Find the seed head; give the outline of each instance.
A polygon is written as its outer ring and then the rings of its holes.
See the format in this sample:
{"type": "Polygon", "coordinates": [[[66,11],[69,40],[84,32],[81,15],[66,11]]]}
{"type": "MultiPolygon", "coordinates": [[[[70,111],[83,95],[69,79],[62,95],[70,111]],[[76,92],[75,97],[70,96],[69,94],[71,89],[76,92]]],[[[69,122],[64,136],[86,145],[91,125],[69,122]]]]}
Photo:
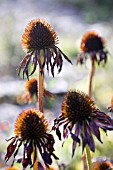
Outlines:
{"type": "Polygon", "coordinates": [[[31,20],[30,22],[25,29],[25,31],[23,35],[22,36],[22,45],[23,49],[27,52],[36,50],[36,49],[38,50],[43,49],[49,47],[55,46],[59,42],[57,34],[53,29],[50,24],[48,24],[45,20],[37,18],[38,19],[31,20]]]}
{"type": "Polygon", "coordinates": [[[36,109],[30,109],[28,110],[22,111],[16,120],[14,129],[15,135],[21,138],[23,140],[21,141],[30,140],[37,140],[43,138],[43,137],[47,131],[48,129],[48,124],[47,120],[42,113],[38,111],[38,113],[36,109]]]}

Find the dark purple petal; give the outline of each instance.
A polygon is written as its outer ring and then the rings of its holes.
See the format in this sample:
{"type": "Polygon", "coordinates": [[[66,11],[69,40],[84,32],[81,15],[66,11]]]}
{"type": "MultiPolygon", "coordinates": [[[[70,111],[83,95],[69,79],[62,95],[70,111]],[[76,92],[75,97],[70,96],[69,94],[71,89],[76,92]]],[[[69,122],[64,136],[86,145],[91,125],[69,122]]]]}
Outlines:
{"type": "Polygon", "coordinates": [[[32,164],[31,159],[30,159],[26,156],[27,152],[27,144],[28,140],[24,145],[24,151],[23,155],[22,164],[23,168],[26,168],[27,166],[32,164]]]}
{"type": "Polygon", "coordinates": [[[63,135],[64,139],[68,137],[68,131],[67,126],[69,123],[68,121],[63,127],[63,135]]]}
{"type": "Polygon", "coordinates": [[[55,56],[55,59],[51,68],[51,72],[54,78],[54,68],[57,62],[57,58],[55,56]]]}
{"type": "Polygon", "coordinates": [[[70,133],[72,138],[72,139],[80,144],[80,139],[72,133],[70,133]]]}
{"type": "Polygon", "coordinates": [[[7,148],[7,152],[5,158],[6,162],[7,162],[14,152],[17,146],[18,139],[17,141],[16,138],[18,137],[15,137],[12,142],[11,142],[7,148]]]}
{"type": "Polygon", "coordinates": [[[59,160],[59,158],[53,153],[50,154],[57,160],[59,160]]]}
{"type": "Polygon", "coordinates": [[[96,136],[98,140],[102,143],[100,136],[100,133],[99,128],[93,120],[90,120],[89,122],[89,126],[94,135],[96,136]]]}
{"type": "Polygon", "coordinates": [[[87,143],[87,141],[83,133],[81,133],[82,143],[82,152],[83,152],[85,147],[87,143]]]}
{"type": "Polygon", "coordinates": [[[77,125],[76,123],[75,135],[75,136],[79,136],[80,133],[82,129],[82,125],[83,124],[79,123],[77,125]]]}
{"type": "Polygon", "coordinates": [[[47,146],[46,146],[49,152],[53,152],[54,150],[54,146],[53,148],[55,141],[53,137],[54,136],[50,134],[49,133],[47,138],[46,136],[47,140],[47,146]]]}
{"type": "Polygon", "coordinates": [[[20,75],[21,68],[24,66],[25,66],[26,62],[30,57],[31,59],[31,55],[33,54],[29,54],[27,55],[26,55],[20,63],[17,69],[18,71],[18,75],[20,75]]]}
{"type": "Polygon", "coordinates": [[[63,136],[65,140],[68,136],[68,129],[64,129],[63,132],[63,136]]]}
{"type": "MultiPolygon", "coordinates": [[[[49,71],[49,63],[52,70],[52,64],[51,57],[51,53],[50,49],[47,49],[47,60],[46,65],[47,63],[48,73],[49,71]]],[[[53,76],[54,78],[54,75],[53,76]]]]}
{"type": "Polygon", "coordinates": [[[38,162],[38,170],[44,170],[44,168],[40,162],[38,162]]]}
{"type": "Polygon", "coordinates": [[[73,138],[73,146],[72,146],[72,158],[74,156],[75,150],[76,149],[76,144],[77,144],[77,142],[79,143],[80,146],[80,139],[78,137],[79,136],[79,132],[80,132],[80,124],[76,125],[75,134],[72,135],[75,135],[72,137],[73,138]],[[74,138],[76,139],[74,140],[74,138]],[[76,137],[76,138],[75,138],[76,137]]]}
{"type": "Polygon", "coordinates": [[[58,48],[60,52],[68,62],[72,64],[71,60],[69,60],[69,58],[57,47],[58,48]]]}
{"type": "Polygon", "coordinates": [[[44,159],[45,164],[47,164],[51,165],[52,163],[52,161],[50,153],[48,153],[45,151],[42,155],[43,161],[44,159]]]}
{"type": "Polygon", "coordinates": [[[97,120],[96,119],[96,124],[101,128],[107,130],[113,130],[113,126],[108,124],[103,123],[105,122],[101,122],[97,120]]]}
{"type": "Polygon", "coordinates": [[[90,148],[94,153],[95,150],[95,146],[93,138],[89,127],[87,124],[88,123],[85,123],[84,128],[84,130],[86,141],[90,148]]]}
{"type": "Polygon", "coordinates": [[[17,147],[16,151],[14,153],[14,158],[12,163],[12,167],[13,166],[15,159],[16,156],[18,152],[21,145],[22,145],[22,141],[20,141],[19,145],[17,147]]]}
{"type": "Polygon", "coordinates": [[[58,137],[60,141],[61,139],[61,134],[59,128],[56,128],[56,134],[58,137]]]}
{"type": "Polygon", "coordinates": [[[54,70],[54,66],[57,65],[58,68],[59,66],[58,72],[59,74],[62,68],[63,62],[61,54],[57,48],[55,48],[54,51],[56,55],[56,56],[53,63],[53,68],[54,70]]]}
{"type": "Polygon", "coordinates": [[[19,158],[19,160],[18,158],[16,162],[18,163],[22,163],[22,158],[19,158]]]}
{"type": "Polygon", "coordinates": [[[102,50],[100,51],[99,52],[100,61],[99,61],[100,63],[103,59],[105,64],[107,61],[107,52],[106,52],[102,50]]]}
{"type": "Polygon", "coordinates": [[[75,151],[77,142],[75,141],[73,141],[72,152],[72,158],[74,155],[75,151]]]}
{"type": "MultiPolygon", "coordinates": [[[[24,67],[23,72],[24,74],[24,72],[25,72],[28,79],[29,79],[28,70],[28,66],[30,62],[31,58],[31,55],[27,60],[24,67]]],[[[23,77],[24,77],[24,75],[23,73],[23,77]]]]}
{"type": "Polygon", "coordinates": [[[59,122],[65,119],[61,114],[60,116],[59,116],[55,119],[54,120],[54,125],[58,125],[59,122]]]}
{"type": "Polygon", "coordinates": [[[26,149],[27,155],[27,157],[31,157],[32,151],[33,153],[33,149],[32,140],[27,147],[26,149]]]}
{"type": "Polygon", "coordinates": [[[22,164],[23,168],[26,168],[27,166],[32,164],[31,159],[25,158],[25,156],[22,160],[22,164]]]}

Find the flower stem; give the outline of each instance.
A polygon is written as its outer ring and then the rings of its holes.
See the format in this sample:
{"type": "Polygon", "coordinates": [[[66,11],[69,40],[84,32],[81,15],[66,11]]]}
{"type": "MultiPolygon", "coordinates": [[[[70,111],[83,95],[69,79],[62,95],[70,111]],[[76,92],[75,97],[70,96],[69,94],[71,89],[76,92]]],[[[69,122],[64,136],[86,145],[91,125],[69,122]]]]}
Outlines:
{"type": "Polygon", "coordinates": [[[86,155],[88,166],[88,170],[89,170],[93,169],[91,168],[92,166],[91,157],[90,150],[88,145],[86,145],[86,155]]]}
{"type": "Polygon", "coordinates": [[[94,66],[95,62],[94,58],[91,58],[91,68],[89,82],[89,89],[88,94],[90,98],[92,95],[92,83],[95,70],[95,64],[94,66]]]}
{"type": "MultiPolygon", "coordinates": [[[[44,83],[44,73],[42,73],[42,70],[41,70],[39,65],[38,79],[37,82],[38,80],[37,84],[38,88],[37,86],[38,92],[37,91],[38,101],[38,107],[39,111],[43,113],[43,97],[44,83]]],[[[41,66],[43,64],[44,60],[44,55],[43,50],[40,50],[40,58],[41,66]]],[[[37,154],[37,158],[34,164],[33,169],[34,170],[38,170],[38,156],[37,154]]]]}
{"type": "MultiPolygon", "coordinates": [[[[44,73],[42,73],[42,70],[40,68],[39,66],[38,82],[37,85],[38,83],[38,101],[39,111],[43,113],[43,97],[44,83],[44,73]]],[[[42,49],[40,52],[40,59],[42,65],[44,61],[44,57],[42,49]]]]}
{"type": "MultiPolygon", "coordinates": [[[[89,87],[88,91],[89,89],[88,94],[91,99],[92,95],[92,86],[93,78],[95,70],[95,64],[94,66],[95,62],[95,61],[93,57],[91,59],[91,68],[89,82],[89,87]]],[[[92,163],[91,160],[91,155],[90,150],[88,145],[86,145],[86,154],[88,166],[88,170],[91,170],[92,163]]]]}

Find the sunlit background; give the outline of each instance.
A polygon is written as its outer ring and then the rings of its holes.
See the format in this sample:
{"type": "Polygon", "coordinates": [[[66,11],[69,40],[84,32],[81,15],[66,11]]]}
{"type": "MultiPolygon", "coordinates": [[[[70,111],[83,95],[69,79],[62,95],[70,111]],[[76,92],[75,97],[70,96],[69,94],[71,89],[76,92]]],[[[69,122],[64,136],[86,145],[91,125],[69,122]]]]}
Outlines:
{"type": "MultiPolygon", "coordinates": [[[[45,100],[45,114],[50,123],[50,129],[53,124],[54,117],[60,114],[60,109],[63,96],[62,94],[71,89],[78,89],[88,93],[88,84],[90,67],[88,59],[85,65],[76,65],[77,56],[80,51],[79,47],[82,36],[86,31],[95,30],[106,39],[106,48],[108,49],[109,53],[107,64],[104,67],[96,65],[96,69],[93,84],[93,98],[98,107],[103,111],[108,112],[107,108],[110,104],[111,98],[113,94],[113,23],[113,0],[68,0],[0,0],[0,169],[5,170],[5,167],[11,165],[10,160],[6,165],[4,161],[4,157],[8,143],[4,140],[14,136],[13,129],[15,120],[18,115],[23,109],[35,107],[35,100],[30,104],[23,104],[18,102],[17,98],[23,93],[25,87],[26,77],[23,81],[22,76],[18,77],[16,68],[25,54],[21,46],[21,38],[25,28],[29,21],[36,18],[43,18],[54,28],[58,35],[60,41],[59,46],[62,50],[72,61],[73,65],[71,65],[66,61],[64,61],[63,69],[60,74],[55,73],[55,78],[45,73],[45,78],[46,88],[53,93],[58,93],[53,101],[47,97],[45,100]]],[[[55,143],[56,154],[60,159],[57,163],[54,162],[55,166],[65,164],[68,170],[82,170],[82,151],[81,147],[78,147],[73,160],[71,156],[71,146],[72,142],[69,138],[65,143],[63,148],[57,137],[55,135],[56,145],[55,143]]],[[[113,147],[113,132],[107,134],[109,135],[102,134],[102,138],[103,144],[100,144],[96,139],[96,152],[91,154],[94,158],[101,157],[103,159],[113,159],[112,149],[113,147]]],[[[33,76],[37,76],[36,72],[33,76]]],[[[16,166],[21,166],[17,164],[16,166]]]]}

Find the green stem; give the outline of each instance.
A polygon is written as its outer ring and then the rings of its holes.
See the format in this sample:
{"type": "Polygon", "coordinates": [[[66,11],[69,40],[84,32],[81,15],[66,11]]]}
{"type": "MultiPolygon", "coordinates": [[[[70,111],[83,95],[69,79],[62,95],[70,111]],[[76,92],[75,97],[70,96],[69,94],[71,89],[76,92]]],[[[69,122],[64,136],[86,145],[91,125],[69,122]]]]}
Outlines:
{"type": "Polygon", "coordinates": [[[88,170],[91,170],[92,169],[92,165],[91,158],[90,149],[88,145],[87,144],[85,150],[86,148],[86,155],[88,166],[88,170]]]}

